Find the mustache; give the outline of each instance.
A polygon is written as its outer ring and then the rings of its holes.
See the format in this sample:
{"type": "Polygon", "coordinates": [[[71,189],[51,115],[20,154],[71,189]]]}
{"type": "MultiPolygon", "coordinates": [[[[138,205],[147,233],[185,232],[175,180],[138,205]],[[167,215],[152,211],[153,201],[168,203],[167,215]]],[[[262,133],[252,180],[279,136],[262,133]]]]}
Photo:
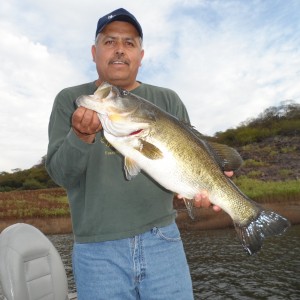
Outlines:
{"type": "Polygon", "coordinates": [[[111,64],[117,63],[121,63],[129,65],[130,63],[131,62],[127,59],[123,57],[122,56],[124,55],[119,55],[114,57],[108,62],[111,64]]]}

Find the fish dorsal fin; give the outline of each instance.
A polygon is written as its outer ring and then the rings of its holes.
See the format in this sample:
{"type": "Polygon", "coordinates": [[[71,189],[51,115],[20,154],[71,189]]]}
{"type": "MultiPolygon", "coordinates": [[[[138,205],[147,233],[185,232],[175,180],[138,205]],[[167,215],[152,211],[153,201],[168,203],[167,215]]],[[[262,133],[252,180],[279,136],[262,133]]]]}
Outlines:
{"type": "Polygon", "coordinates": [[[138,148],[134,148],[137,150],[146,157],[152,160],[155,160],[163,158],[163,154],[159,148],[158,148],[154,145],[148,142],[143,139],[139,139],[139,146],[138,148]]]}
{"type": "Polygon", "coordinates": [[[135,161],[128,157],[125,157],[124,161],[124,165],[125,175],[127,180],[131,180],[133,178],[138,175],[141,170],[140,168],[135,161]]]}
{"type": "Polygon", "coordinates": [[[179,120],[180,124],[188,130],[192,132],[195,136],[202,140],[202,139],[206,137],[201,133],[193,126],[189,123],[183,120],[179,120]]]}
{"type": "Polygon", "coordinates": [[[226,145],[213,142],[205,141],[206,144],[216,161],[219,165],[223,171],[234,171],[238,170],[241,166],[243,162],[243,160],[240,155],[235,149],[230,147],[226,145]]]}
{"type": "Polygon", "coordinates": [[[241,166],[243,162],[243,160],[240,155],[235,149],[223,144],[221,144],[214,142],[207,141],[207,140],[203,134],[202,134],[198,131],[193,126],[188,123],[181,121],[181,123],[185,128],[189,130],[201,141],[203,145],[209,152],[214,158],[215,160],[223,171],[234,171],[238,170],[241,166]]]}

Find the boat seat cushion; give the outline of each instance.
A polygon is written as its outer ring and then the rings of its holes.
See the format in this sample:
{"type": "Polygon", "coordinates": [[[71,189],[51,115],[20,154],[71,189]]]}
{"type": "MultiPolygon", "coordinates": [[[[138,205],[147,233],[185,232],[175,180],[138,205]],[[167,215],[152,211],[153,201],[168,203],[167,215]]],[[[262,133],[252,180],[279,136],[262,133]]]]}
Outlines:
{"type": "Polygon", "coordinates": [[[67,279],[64,267],[59,254],[48,238],[40,231],[36,228],[27,224],[20,223],[7,227],[0,235],[0,280],[4,296],[9,300],[43,300],[66,299],[68,290],[67,283],[67,279]]]}

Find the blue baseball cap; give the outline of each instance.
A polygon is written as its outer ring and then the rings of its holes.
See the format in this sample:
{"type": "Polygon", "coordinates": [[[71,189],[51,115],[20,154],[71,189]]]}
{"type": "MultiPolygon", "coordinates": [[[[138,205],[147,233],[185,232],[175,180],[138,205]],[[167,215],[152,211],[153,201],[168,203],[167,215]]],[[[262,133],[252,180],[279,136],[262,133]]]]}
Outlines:
{"type": "Polygon", "coordinates": [[[108,14],[102,17],[98,20],[96,32],[96,36],[102,31],[105,26],[114,21],[122,21],[130,23],[136,28],[138,32],[140,37],[143,39],[143,34],[141,26],[137,20],[131,13],[126,10],[122,8],[118,8],[120,9],[115,10],[108,14]]]}

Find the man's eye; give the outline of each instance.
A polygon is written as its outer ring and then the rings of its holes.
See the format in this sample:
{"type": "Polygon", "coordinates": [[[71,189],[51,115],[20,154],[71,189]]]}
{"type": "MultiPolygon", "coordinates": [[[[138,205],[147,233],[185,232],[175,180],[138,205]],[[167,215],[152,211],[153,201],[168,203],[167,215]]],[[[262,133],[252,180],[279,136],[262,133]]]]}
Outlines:
{"type": "Polygon", "coordinates": [[[130,47],[134,47],[134,43],[129,41],[128,42],[127,40],[126,45],[130,47]]]}
{"type": "Polygon", "coordinates": [[[105,45],[113,45],[114,43],[114,41],[113,40],[109,40],[105,42],[105,45]]]}

